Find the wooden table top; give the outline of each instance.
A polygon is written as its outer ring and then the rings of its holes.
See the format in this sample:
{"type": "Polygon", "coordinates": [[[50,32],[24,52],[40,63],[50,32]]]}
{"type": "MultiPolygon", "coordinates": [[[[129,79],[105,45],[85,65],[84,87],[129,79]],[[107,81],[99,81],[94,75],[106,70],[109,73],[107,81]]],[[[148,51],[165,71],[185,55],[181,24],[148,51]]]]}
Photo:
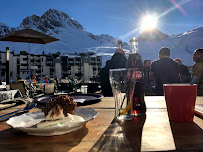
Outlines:
{"type": "MultiPolygon", "coordinates": [[[[52,151],[57,152],[76,151],[74,152],[99,151],[154,151],[177,150],[195,150],[199,151],[203,150],[203,120],[195,115],[194,122],[187,124],[169,123],[165,101],[163,96],[149,96],[145,98],[147,109],[146,114],[135,118],[134,120],[128,121],[118,121],[114,120],[114,101],[113,97],[104,97],[100,102],[90,105],[83,106],[85,107],[92,108],[99,112],[98,116],[93,120],[89,122],[82,128],[76,131],[64,135],[47,137],[35,136],[28,135],[25,133],[17,131],[7,125],[6,122],[0,122],[0,151],[4,152],[11,151],[27,151],[31,152],[34,151],[38,152],[45,151],[50,152],[52,151]]],[[[25,106],[22,105],[17,107],[11,108],[6,110],[0,111],[0,115],[21,108],[25,106]]],[[[203,104],[203,97],[197,97],[196,104],[203,104]]],[[[31,111],[38,111],[37,107],[31,111]]]]}

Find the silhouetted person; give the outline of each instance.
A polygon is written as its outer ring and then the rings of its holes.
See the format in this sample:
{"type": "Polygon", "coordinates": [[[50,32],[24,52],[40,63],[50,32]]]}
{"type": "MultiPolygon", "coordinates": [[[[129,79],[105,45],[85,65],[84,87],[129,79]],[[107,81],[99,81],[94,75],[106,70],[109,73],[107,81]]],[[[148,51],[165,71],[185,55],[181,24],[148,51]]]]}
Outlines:
{"type": "Polygon", "coordinates": [[[178,58],[177,58],[173,60],[179,64],[180,72],[181,83],[190,83],[191,79],[191,75],[190,75],[188,67],[182,64],[182,60],[178,58]]]}
{"type": "Polygon", "coordinates": [[[56,77],[54,78],[56,87],[58,90],[59,86],[58,77],[56,77]]]}
{"type": "Polygon", "coordinates": [[[36,74],[36,81],[39,82],[40,81],[39,76],[40,75],[36,74]]]}
{"type": "Polygon", "coordinates": [[[193,73],[192,78],[194,78],[194,76],[197,76],[197,80],[194,82],[198,85],[197,94],[199,96],[203,96],[203,50],[202,48],[200,49],[195,50],[194,54],[193,55],[193,59],[195,62],[194,66],[193,67],[193,73]]]}
{"type": "Polygon", "coordinates": [[[46,78],[42,78],[45,80],[44,83],[48,83],[48,76],[44,77],[46,78]]]}
{"type": "Polygon", "coordinates": [[[144,75],[145,89],[145,95],[154,95],[153,90],[151,83],[150,77],[151,65],[151,60],[147,59],[145,60],[144,61],[143,71],[144,75]]]}
{"type": "Polygon", "coordinates": [[[161,58],[156,60],[152,63],[151,68],[151,72],[150,74],[151,80],[155,81],[155,85],[156,85],[155,89],[156,95],[163,95],[163,84],[180,83],[181,81],[180,82],[179,66],[176,62],[169,58],[170,56],[170,49],[166,47],[162,47],[159,51],[159,58],[161,58]]]}
{"type": "Polygon", "coordinates": [[[125,56],[125,52],[121,49],[117,49],[116,53],[112,56],[111,60],[109,60],[106,62],[106,66],[102,69],[101,76],[101,86],[102,92],[104,95],[105,96],[113,96],[112,90],[109,79],[109,70],[112,69],[125,68],[127,60],[125,56]]]}

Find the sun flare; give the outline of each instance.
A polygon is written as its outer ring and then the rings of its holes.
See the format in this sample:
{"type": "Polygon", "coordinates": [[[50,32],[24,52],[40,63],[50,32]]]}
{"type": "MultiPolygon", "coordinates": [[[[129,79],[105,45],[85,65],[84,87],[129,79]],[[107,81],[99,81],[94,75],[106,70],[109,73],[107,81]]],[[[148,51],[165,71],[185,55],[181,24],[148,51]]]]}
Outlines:
{"type": "Polygon", "coordinates": [[[155,27],[156,29],[157,23],[157,17],[155,16],[151,16],[147,15],[149,16],[144,16],[141,22],[141,26],[140,31],[141,33],[145,31],[150,31],[154,29],[155,27]]]}

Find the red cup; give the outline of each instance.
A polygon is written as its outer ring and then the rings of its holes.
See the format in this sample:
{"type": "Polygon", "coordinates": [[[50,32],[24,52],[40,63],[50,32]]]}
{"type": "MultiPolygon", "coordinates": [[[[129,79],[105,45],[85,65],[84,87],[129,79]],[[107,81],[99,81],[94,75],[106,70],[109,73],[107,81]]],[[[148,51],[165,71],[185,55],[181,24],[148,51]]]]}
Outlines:
{"type": "Polygon", "coordinates": [[[188,84],[163,84],[165,98],[168,112],[169,120],[174,122],[183,123],[189,123],[193,122],[194,114],[195,103],[197,94],[197,86],[196,84],[192,85],[188,84]]]}

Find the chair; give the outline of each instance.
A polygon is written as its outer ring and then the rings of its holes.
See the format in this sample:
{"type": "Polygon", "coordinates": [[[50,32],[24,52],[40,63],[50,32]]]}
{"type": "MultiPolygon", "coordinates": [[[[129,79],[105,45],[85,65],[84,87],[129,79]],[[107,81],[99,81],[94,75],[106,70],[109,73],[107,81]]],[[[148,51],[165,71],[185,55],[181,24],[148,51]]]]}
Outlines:
{"type": "Polygon", "coordinates": [[[66,79],[61,79],[61,83],[68,83],[70,82],[66,79]]]}
{"type": "Polygon", "coordinates": [[[23,96],[27,96],[27,91],[24,81],[17,81],[19,82],[14,82],[10,83],[10,88],[11,90],[15,90],[18,89],[21,93],[23,96]]]}
{"type": "Polygon", "coordinates": [[[55,83],[48,83],[50,84],[45,84],[45,88],[44,93],[47,94],[54,94],[55,90],[55,83]]]}
{"type": "Polygon", "coordinates": [[[70,90],[70,84],[68,80],[66,79],[61,79],[60,86],[60,90],[70,90]]]}
{"type": "Polygon", "coordinates": [[[39,89],[44,91],[44,88],[45,84],[43,83],[39,83],[35,85],[37,86],[35,87],[39,88],[39,89]]]}

